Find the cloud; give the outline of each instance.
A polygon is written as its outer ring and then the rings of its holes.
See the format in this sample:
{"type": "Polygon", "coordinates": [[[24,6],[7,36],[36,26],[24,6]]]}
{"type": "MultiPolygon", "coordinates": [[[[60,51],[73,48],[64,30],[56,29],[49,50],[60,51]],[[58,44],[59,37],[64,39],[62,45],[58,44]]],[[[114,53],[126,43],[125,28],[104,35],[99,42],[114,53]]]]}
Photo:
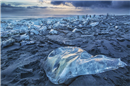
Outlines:
{"type": "MultiPolygon", "coordinates": [[[[14,6],[10,4],[1,3],[1,12],[15,11],[15,12],[19,10],[24,10],[37,8],[46,9],[48,7],[44,7],[34,6],[26,6],[28,7],[18,6],[21,5],[21,4],[18,5],[18,3],[16,7],[16,5],[14,6]]],[[[16,3],[15,2],[15,4],[16,4],[16,3]]]]}
{"type": "Polygon", "coordinates": [[[48,7],[44,7],[34,6],[29,6],[26,8],[32,9],[36,8],[40,8],[44,9],[48,7]]]}
{"type": "Polygon", "coordinates": [[[126,8],[130,9],[130,1],[112,1],[112,7],[117,8],[126,8]]]}
{"type": "Polygon", "coordinates": [[[4,17],[15,16],[13,17],[22,16],[42,16],[43,13],[41,12],[45,12],[48,13],[48,10],[46,9],[47,7],[32,6],[30,6],[25,7],[21,6],[21,3],[19,7],[19,5],[15,6],[14,4],[12,5],[13,4],[1,3],[1,16],[4,17]]]}
{"type": "MultiPolygon", "coordinates": [[[[69,3],[71,3],[73,6],[78,7],[109,7],[124,8],[129,8],[130,6],[130,0],[51,0],[51,4],[56,5],[64,4],[64,6],[66,2],[69,3]]],[[[43,1],[44,3],[44,0],[40,0],[38,1],[43,1]]]]}
{"type": "Polygon", "coordinates": [[[1,7],[3,8],[4,7],[14,7],[10,5],[12,4],[10,4],[1,3],[1,7]]]}
{"type": "Polygon", "coordinates": [[[78,7],[107,7],[111,5],[113,3],[110,1],[51,1],[51,4],[56,5],[65,4],[67,2],[72,4],[73,6],[78,7]]]}

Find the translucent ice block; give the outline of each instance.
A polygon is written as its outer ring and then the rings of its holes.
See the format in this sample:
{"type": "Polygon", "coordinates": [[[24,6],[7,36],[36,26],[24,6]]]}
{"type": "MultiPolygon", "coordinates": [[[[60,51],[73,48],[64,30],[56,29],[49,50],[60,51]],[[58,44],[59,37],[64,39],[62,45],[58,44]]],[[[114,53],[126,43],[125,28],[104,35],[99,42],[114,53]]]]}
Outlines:
{"type": "Polygon", "coordinates": [[[119,59],[114,58],[110,58],[103,55],[99,55],[93,56],[82,49],[77,47],[61,47],[54,50],[48,55],[48,56],[44,63],[44,69],[48,78],[49,78],[51,82],[55,84],[59,84],[63,83],[69,79],[80,75],[95,74],[104,72],[108,70],[118,69],[116,68],[120,67],[124,67],[126,64],[119,59]]]}

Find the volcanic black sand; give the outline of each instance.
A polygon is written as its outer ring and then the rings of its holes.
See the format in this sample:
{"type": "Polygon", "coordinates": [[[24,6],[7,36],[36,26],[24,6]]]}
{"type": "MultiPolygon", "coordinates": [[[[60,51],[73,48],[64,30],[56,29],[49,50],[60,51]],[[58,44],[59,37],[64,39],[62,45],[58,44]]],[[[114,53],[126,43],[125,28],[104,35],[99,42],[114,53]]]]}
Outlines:
{"type": "MultiPolygon", "coordinates": [[[[57,29],[58,33],[53,35],[54,34],[49,34],[50,29],[47,29],[45,33],[41,35],[37,34],[33,35],[28,34],[30,38],[29,41],[33,41],[33,42],[26,44],[23,45],[22,42],[24,40],[20,40],[20,35],[14,35],[10,37],[15,40],[7,46],[2,47],[1,52],[1,86],[130,86],[130,16],[108,16],[107,18],[103,18],[99,20],[90,20],[85,24],[84,25],[82,20],[76,20],[77,24],[70,20],[64,19],[66,25],[67,22],[70,26],[69,27],[65,26],[59,26],[59,29],[57,29]],[[102,73],[98,74],[86,75],[77,77],[69,80],[65,83],[60,85],[56,85],[50,82],[44,71],[42,62],[43,63],[46,58],[51,51],[62,46],[76,46],[81,48],[93,55],[98,55],[100,54],[105,55],[109,57],[116,58],[121,58],[121,60],[127,64],[127,66],[118,68],[119,69],[109,71],[102,73]],[[93,27],[89,24],[93,22],[99,22],[99,24],[95,26],[93,26],[93,27]],[[74,32],[72,32],[76,25],[78,30],[74,32]],[[78,26],[81,24],[83,26],[78,26]]],[[[2,41],[7,39],[7,37],[1,37],[2,41]]]]}

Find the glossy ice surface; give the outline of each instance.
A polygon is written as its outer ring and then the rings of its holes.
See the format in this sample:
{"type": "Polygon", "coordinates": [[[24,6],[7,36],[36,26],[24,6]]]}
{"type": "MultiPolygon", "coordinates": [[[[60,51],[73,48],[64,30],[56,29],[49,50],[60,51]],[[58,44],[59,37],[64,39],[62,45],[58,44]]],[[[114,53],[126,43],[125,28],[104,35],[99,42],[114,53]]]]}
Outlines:
{"type": "Polygon", "coordinates": [[[117,69],[119,67],[124,67],[126,64],[119,59],[111,58],[107,57],[103,55],[99,55],[93,56],[82,49],[77,47],[61,47],[54,50],[48,55],[48,56],[44,64],[44,69],[46,73],[46,74],[52,83],[56,84],[60,84],[65,82],[66,81],[70,78],[72,78],[81,75],[91,74],[95,74],[104,72],[108,70],[117,69]]]}

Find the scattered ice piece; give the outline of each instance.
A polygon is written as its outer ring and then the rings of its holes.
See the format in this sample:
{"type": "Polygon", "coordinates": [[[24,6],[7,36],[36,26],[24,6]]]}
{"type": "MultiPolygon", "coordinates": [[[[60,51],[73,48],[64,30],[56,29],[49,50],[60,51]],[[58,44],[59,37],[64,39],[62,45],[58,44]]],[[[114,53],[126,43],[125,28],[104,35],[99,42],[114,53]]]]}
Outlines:
{"type": "Polygon", "coordinates": [[[74,28],[72,32],[80,31],[82,30],[80,30],[76,28],[75,29],[74,28]]]}
{"type": "Polygon", "coordinates": [[[127,22],[123,24],[129,25],[130,23],[130,22],[127,22]]]}
{"type": "Polygon", "coordinates": [[[74,22],[75,25],[78,25],[80,23],[78,22],[74,22]]]}
{"type": "Polygon", "coordinates": [[[36,34],[37,35],[40,33],[36,30],[32,29],[31,32],[32,33],[36,34]]]}
{"type": "Polygon", "coordinates": [[[82,23],[87,25],[89,22],[90,21],[85,21],[82,23]]]}
{"type": "Polygon", "coordinates": [[[48,25],[48,29],[52,29],[52,28],[51,24],[49,27],[48,25]]]}
{"type": "Polygon", "coordinates": [[[38,29],[42,26],[39,25],[34,25],[35,29],[38,29]]]}
{"type": "Polygon", "coordinates": [[[95,26],[99,24],[99,22],[94,22],[90,24],[90,25],[94,27],[95,26]]]}
{"type": "Polygon", "coordinates": [[[0,49],[2,47],[3,43],[3,42],[0,41],[0,49]]]}
{"type": "Polygon", "coordinates": [[[53,25],[53,29],[58,29],[58,28],[60,24],[60,22],[58,22],[53,25]]]}
{"type": "Polygon", "coordinates": [[[40,28],[40,30],[44,30],[44,31],[48,29],[46,28],[48,27],[44,26],[40,28]]]}
{"type": "Polygon", "coordinates": [[[58,34],[58,31],[51,29],[49,33],[53,35],[56,34],[58,34]]]}
{"type": "Polygon", "coordinates": [[[21,27],[17,29],[21,29],[28,30],[28,26],[26,25],[21,25],[23,26],[18,25],[21,27]]]}
{"type": "Polygon", "coordinates": [[[51,24],[53,22],[51,20],[47,20],[47,24],[51,24]]]}
{"type": "Polygon", "coordinates": [[[41,27],[39,30],[40,34],[44,34],[47,29],[47,27],[45,26],[41,27]]]}
{"type": "Polygon", "coordinates": [[[10,35],[14,35],[19,34],[19,30],[13,30],[9,31],[10,35]]]}
{"type": "Polygon", "coordinates": [[[66,24],[68,22],[61,20],[63,21],[60,21],[61,24],[66,24]]]}
{"type": "Polygon", "coordinates": [[[45,71],[47,76],[51,82],[55,84],[59,84],[63,83],[69,79],[70,78],[76,77],[81,75],[94,74],[101,73],[110,70],[117,69],[117,68],[126,66],[126,64],[119,59],[121,58],[110,58],[103,55],[99,55],[93,56],[87,52],[80,48],[76,47],[61,47],[54,50],[50,53],[45,61],[44,63],[43,61],[44,69],[45,71]]]}
{"type": "Polygon", "coordinates": [[[60,24],[60,26],[65,27],[63,26],[67,26],[64,24],[60,24]]]}
{"type": "Polygon", "coordinates": [[[20,39],[23,40],[29,40],[29,36],[25,34],[24,34],[22,35],[21,35],[20,39]]]}
{"type": "Polygon", "coordinates": [[[112,23],[109,24],[112,25],[112,23]]]}
{"type": "Polygon", "coordinates": [[[9,39],[5,41],[2,41],[1,45],[2,44],[1,48],[2,46],[2,48],[13,44],[15,41],[14,39],[9,39]]]}
{"type": "Polygon", "coordinates": [[[1,37],[8,37],[9,35],[8,31],[3,31],[5,32],[1,32],[1,37]]]}
{"type": "Polygon", "coordinates": [[[29,28],[34,29],[40,29],[41,26],[37,25],[31,25],[31,27],[29,28]]]}
{"type": "Polygon", "coordinates": [[[36,42],[32,41],[22,41],[21,44],[21,46],[33,44],[36,42]]]}
{"type": "Polygon", "coordinates": [[[26,33],[27,30],[24,28],[25,29],[20,29],[20,34],[22,34],[26,33]]]}
{"type": "Polygon", "coordinates": [[[32,36],[35,34],[32,32],[29,34],[32,36]]]}
{"type": "Polygon", "coordinates": [[[74,28],[72,32],[76,32],[78,29],[76,27],[75,30],[74,28]]]}
{"type": "Polygon", "coordinates": [[[38,20],[37,20],[32,23],[35,25],[41,25],[42,23],[42,21],[38,20]]]}
{"type": "Polygon", "coordinates": [[[5,31],[3,30],[5,29],[0,27],[0,32],[5,31]]]}
{"type": "Polygon", "coordinates": [[[9,25],[5,28],[8,30],[14,29],[13,28],[13,26],[11,25],[9,25]]]}
{"type": "Polygon", "coordinates": [[[118,29],[118,26],[115,26],[116,29],[118,29]]]}
{"type": "Polygon", "coordinates": [[[77,25],[81,28],[83,27],[81,24],[77,25]]]}

